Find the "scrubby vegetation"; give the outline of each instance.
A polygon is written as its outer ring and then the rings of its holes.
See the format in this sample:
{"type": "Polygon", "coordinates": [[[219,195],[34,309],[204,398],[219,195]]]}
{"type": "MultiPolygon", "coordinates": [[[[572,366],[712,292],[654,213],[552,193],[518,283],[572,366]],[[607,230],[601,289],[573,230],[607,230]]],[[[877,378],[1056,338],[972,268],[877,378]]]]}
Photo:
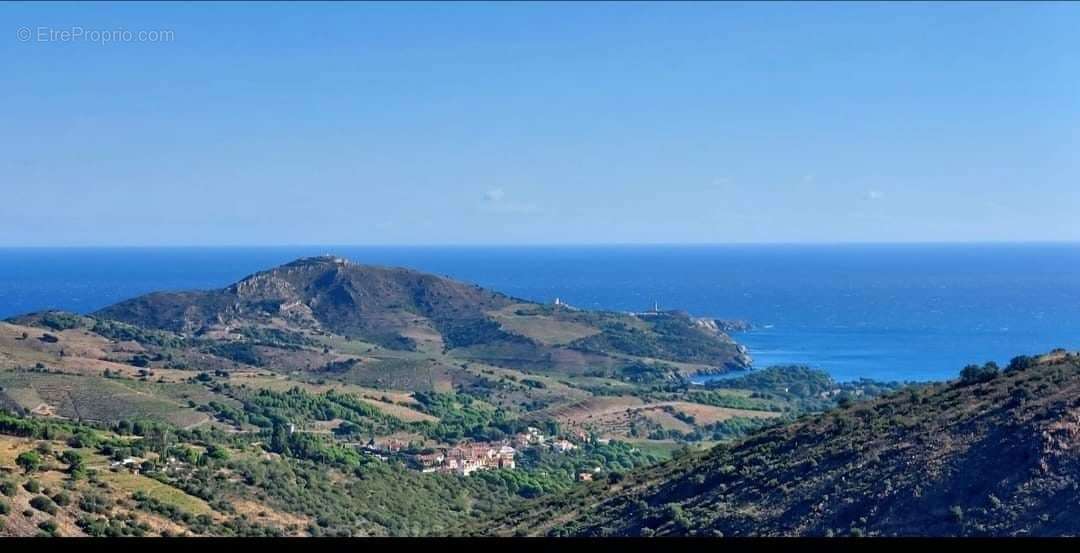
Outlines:
{"type": "Polygon", "coordinates": [[[1069,452],[1076,444],[1075,422],[1070,407],[1080,387],[1080,357],[1062,356],[1041,361],[1033,360],[992,376],[980,370],[977,382],[962,379],[948,384],[903,389],[872,400],[804,417],[792,424],[773,428],[731,445],[677,457],[671,462],[631,473],[620,486],[578,489],[504,514],[474,530],[484,534],[521,532],[554,535],[697,535],[708,536],[787,535],[840,536],[909,535],[1071,535],[1080,530],[1074,517],[1065,515],[1080,498],[1080,466],[1069,452]]]}
{"type": "Polygon", "coordinates": [[[618,353],[642,357],[684,362],[694,362],[724,366],[729,362],[736,350],[734,343],[717,339],[717,336],[695,325],[689,316],[676,313],[663,313],[649,318],[626,321],[619,319],[603,321],[600,333],[574,341],[570,347],[584,351],[603,353],[618,353]]]}
{"type": "MultiPolygon", "coordinates": [[[[744,363],[737,345],[709,324],[676,312],[629,315],[532,304],[430,275],[319,258],[299,261],[215,291],[151,294],[87,316],[50,311],[15,318],[0,328],[0,438],[2,534],[281,536],[285,535],[439,535],[467,528],[514,532],[654,535],[764,532],[859,536],[887,533],[877,497],[905,506],[909,496],[933,497],[956,533],[999,532],[983,506],[960,493],[939,497],[908,479],[904,458],[942,474],[972,461],[965,457],[935,457],[933,446],[994,437],[990,426],[970,417],[1007,411],[1034,427],[1058,436],[1029,411],[1043,408],[1049,421],[1070,408],[1066,399],[1041,400],[1071,382],[1068,370],[1049,371],[1047,357],[1017,357],[1003,370],[992,364],[967,366],[953,386],[925,387],[865,381],[841,383],[806,367],[776,367],[694,386],[691,374],[728,372],[744,363]],[[514,468],[492,463],[468,476],[432,471],[434,454],[475,444],[488,454],[511,442],[517,447],[514,468]],[[533,426],[558,449],[532,441],[533,426]],[[720,442],[710,454],[693,451],[720,442]]],[[[1017,521],[1028,520],[1017,490],[997,487],[986,501],[1017,521]]],[[[971,444],[1012,456],[1013,465],[1033,468],[1017,444],[971,444]]],[[[1035,487],[1068,496],[1042,479],[1035,487]]],[[[1055,351],[1054,363],[1067,364],[1072,357],[1055,351]]]]}

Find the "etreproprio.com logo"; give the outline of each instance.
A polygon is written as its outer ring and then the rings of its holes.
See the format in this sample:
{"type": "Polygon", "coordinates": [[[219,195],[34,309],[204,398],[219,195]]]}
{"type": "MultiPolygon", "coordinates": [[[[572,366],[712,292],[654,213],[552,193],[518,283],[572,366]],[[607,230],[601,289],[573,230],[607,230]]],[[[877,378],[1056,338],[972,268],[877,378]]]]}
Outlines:
{"type": "Polygon", "coordinates": [[[16,35],[17,39],[21,42],[84,42],[97,44],[143,42],[172,42],[176,36],[173,30],[140,30],[116,29],[90,29],[79,26],[74,26],[63,28],[41,26],[35,27],[24,27],[17,28],[16,35]]]}

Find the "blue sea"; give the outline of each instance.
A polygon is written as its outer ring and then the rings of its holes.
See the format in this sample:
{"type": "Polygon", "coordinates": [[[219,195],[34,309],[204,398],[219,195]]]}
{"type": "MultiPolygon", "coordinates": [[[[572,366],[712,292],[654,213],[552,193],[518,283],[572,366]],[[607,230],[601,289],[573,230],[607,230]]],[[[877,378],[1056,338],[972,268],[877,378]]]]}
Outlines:
{"type": "Polygon", "coordinates": [[[365,247],[0,249],[0,318],[52,307],[85,313],[148,291],[221,287],[247,275],[303,256],[332,253],[363,263],[405,266],[469,281],[523,298],[547,302],[557,297],[582,308],[644,311],[658,302],[662,309],[683,309],[695,315],[748,320],[758,328],[733,336],[749,348],[757,367],[794,363],[822,368],[841,381],[864,377],[885,380],[932,380],[953,378],[964,364],[993,360],[1003,364],[1015,355],[1041,353],[1056,347],[1080,349],[1080,244],[953,244],[949,245],[775,245],[519,247],[365,247]]]}

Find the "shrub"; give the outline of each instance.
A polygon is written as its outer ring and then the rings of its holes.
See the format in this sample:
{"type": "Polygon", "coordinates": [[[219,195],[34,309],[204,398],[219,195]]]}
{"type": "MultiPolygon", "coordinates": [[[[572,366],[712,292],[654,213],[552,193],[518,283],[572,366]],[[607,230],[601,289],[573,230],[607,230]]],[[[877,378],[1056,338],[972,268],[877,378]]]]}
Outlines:
{"type": "Polygon", "coordinates": [[[960,376],[962,384],[974,384],[988,381],[994,378],[999,374],[1000,370],[997,364],[992,361],[980,366],[973,364],[967,366],[962,369],[960,376]]]}
{"type": "Polygon", "coordinates": [[[7,480],[0,482],[0,493],[6,496],[11,497],[15,497],[17,490],[15,483],[7,480]]]}
{"type": "Polygon", "coordinates": [[[55,521],[50,519],[42,522],[38,524],[38,528],[47,533],[51,535],[55,535],[58,529],[58,525],[55,521]]]}
{"type": "Polygon", "coordinates": [[[10,513],[10,505],[6,502],[4,501],[0,501],[0,515],[6,515],[10,513]]]}
{"type": "Polygon", "coordinates": [[[16,464],[22,468],[26,473],[30,473],[39,469],[42,464],[42,458],[36,451],[27,451],[18,455],[16,459],[16,464]]]}
{"type": "Polygon", "coordinates": [[[66,506],[71,504],[71,497],[65,491],[61,491],[52,496],[52,500],[59,506],[66,506]]]}
{"type": "Polygon", "coordinates": [[[98,444],[99,440],[97,436],[89,432],[79,432],[69,438],[67,442],[68,446],[74,448],[81,448],[94,447],[98,444]]]}
{"type": "Polygon", "coordinates": [[[61,456],[61,461],[65,462],[73,469],[78,466],[80,466],[85,462],[82,456],[79,452],[72,450],[65,450],[61,456]]]}
{"type": "Polygon", "coordinates": [[[104,514],[108,512],[111,505],[109,499],[103,496],[92,494],[86,494],[79,499],[79,508],[85,512],[93,514],[104,514]]]}
{"type": "Polygon", "coordinates": [[[1008,371],[1016,371],[1028,369],[1036,364],[1036,359],[1033,357],[1025,355],[1021,355],[1011,359],[1005,370],[1008,371]]]}
{"type": "Polygon", "coordinates": [[[41,489],[40,483],[36,480],[30,478],[23,486],[26,491],[30,493],[38,493],[41,489]]]}
{"type": "Polygon", "coordinates": [[[30,499],[30,506],[37,510],[45,512],[51,515],[55,515],[58,510],[55,503],[52,500],[45,496],[40,495],[30,499]]]}
{"type": "Polygon", "coordinates": [[[228,460],[228,452],[223,448],[219,446],[211,444],[207,449],[207,456],[212,459],[219,460],[228,460]]]}

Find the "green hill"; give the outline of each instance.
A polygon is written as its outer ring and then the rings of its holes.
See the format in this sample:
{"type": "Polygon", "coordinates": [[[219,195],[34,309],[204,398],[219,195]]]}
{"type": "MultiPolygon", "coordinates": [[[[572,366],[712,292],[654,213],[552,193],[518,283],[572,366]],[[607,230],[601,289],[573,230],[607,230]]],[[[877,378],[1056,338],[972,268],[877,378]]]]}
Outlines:
{"type": "MultiPolygon", "coordinates": [[[[407,269],[360,265],[340,258],[327,256],[302,259],[250,276],[226,288],[206,291],[153,293],[119,303],[92,314],[96,318],[185,335],[219,337],[244,328],[274,328],[279,335],[302,336],[306,334],[334,335],[396,351],[450,353],[456,357],[493,363],[502,366],[581,373],[592,367],[618,376],[619,368],[646,360],[690,364],[670,367],[675,372],[715,372],[748,367],[749,359],[742,348],[714,326],[699,324],[688,315],[674,312],[642,318],[626,314],[565,309],[528,302],[454,280],[407,269]]],[[[257,356],[245,355],[248,362],[257,356]]]]}
{"type": "Polygon", "coordinates": [[[743,441],[612,478],[505,513],[468,531],[481,534],[593,535],[856,536],[1026,535],[1030,536],[1080,535],[1080,455],[1080,356],[1056,352],[1036,361],[1019,357],[1005,372],[996,375],[993,367],[964,369],[965,379],[920,389],[912,388],[879,399],[802,418],[792,424],[763,431],[743,441]]]}

